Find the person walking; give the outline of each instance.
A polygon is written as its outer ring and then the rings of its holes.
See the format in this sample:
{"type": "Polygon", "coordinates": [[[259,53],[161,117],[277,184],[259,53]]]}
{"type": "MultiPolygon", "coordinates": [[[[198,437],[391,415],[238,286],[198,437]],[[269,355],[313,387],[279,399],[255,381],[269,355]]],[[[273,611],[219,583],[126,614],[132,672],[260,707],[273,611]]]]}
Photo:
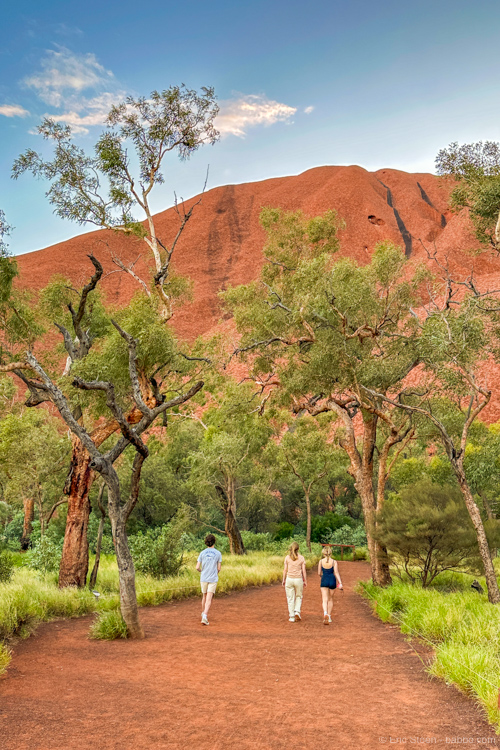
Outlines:
{"type": "Polygon", "coordinates": [[[202,594],[202,610],[201,623],[209,626],[208,615],[216,589],[218,580],[218,575],[221,569],[222,554],[214,546],[217,538],[212,534],[208,534],[204,540],[207,548],[201,552],[198,558],[196,566],[196,570],[200,572],[200,582],[202,594]]]}
{"type": "Polygon", "coordinates": [[[337,562],[332,556],[332,548],[328,546],[323,547],[322,558],[318,564],[318,573],[321,577],[321,583],[320,583],[324,616],[323,624],[328,625],[332,622],[331,615],[333,607],[333,601],[334,593],[336,588],[343,589],[337,562]]]}
{"type": "Polygon", "coordinates": [[[289,615],[289,622],[301,621],[301,606],[303,595],[303,587],[307,585],[307,575],[306,571],[305,558],[299,554],[299,545],[296,541],[290,545],[289,552],[285,559],[282,584],[285,588],[288,605],[289,615]]]}

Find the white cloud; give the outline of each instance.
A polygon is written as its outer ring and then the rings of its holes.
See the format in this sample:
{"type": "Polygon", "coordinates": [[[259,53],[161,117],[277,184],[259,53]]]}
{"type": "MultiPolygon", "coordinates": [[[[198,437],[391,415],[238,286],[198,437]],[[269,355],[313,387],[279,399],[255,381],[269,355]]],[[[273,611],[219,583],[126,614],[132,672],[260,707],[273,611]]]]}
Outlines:
{"type": "Polygon", "coordinates": [[[305,108],[304,111],[305,114],[309,114],[313,112],[314,110],[314,106],[309,106],[305,108]]]}
{"type": "Polygon", "coordinates": [[[88,133],[89,127],[104,125],[108,114],[113,104],[117,103],[123,100],[126,92],[118,91],[114,93],[107,92],[89,99],[72,97],[68,102],[68,109],[60,114],[47,114],[46,116],[56,121],[70,125],[74,134],[83,133],[88,133]]]}
{"type": "Polygon", "coordinates": [[[97,60],[94,54],[90,53],[80,55],[72,52],[65,47],[58,47],[54,50],[48,50],[41,62],[41,70],[37,73],[24,80],[25,85],[35,90],[40,98],[46,103],[56,107],[63,106],[68,96],[89,89],[101,89],[109,84],[114,78],[113,73],[105,69],[97,60]]]}
{"type": "Polygon", "coordinates": [[[7,117],[25,117],[29,115],[29,111],[25,109],[19,105],[0,105],[0,115],[7,117]]]}
{"type": "Polygon", "coordinates": [[[220,111],[215,123],[222,136],[233,135],[243,138],[248,129],[260,125],[268,126],[278,122],[286,122],[296,113],[297,109],[288,105],[267,99],[264,95],[242,95],[235,99],[221,102],[220,111]]]}

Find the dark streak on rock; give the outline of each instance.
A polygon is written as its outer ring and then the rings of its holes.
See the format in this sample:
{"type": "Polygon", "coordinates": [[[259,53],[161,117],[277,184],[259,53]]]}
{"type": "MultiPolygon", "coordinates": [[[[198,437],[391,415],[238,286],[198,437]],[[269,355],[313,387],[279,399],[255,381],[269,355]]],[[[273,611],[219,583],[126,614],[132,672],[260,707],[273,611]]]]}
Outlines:
{"type": "MultiPolygon", "coordinates": [[[[437,209],[434,205],[429,198],[427,194],[418,181],[417,182],[418,186],[423,200],[431,207],[439,213],[437,209]]],[[[445,216],[442,214],[440,214],[441,226],[443,229],[447,223],[445,216]]]]}
{"type": "Polygon", "coordinates": [[[412,238],[403,221],[398,211],[394,206],[393,202],[392,193],[389,187],[387,186],[379,179],[380,184],[387,190],[387,204],[392,208],[398,228],[402,236],[405,246],[405,253],[406,257],[410,257],[412,250],[412,238]]]}

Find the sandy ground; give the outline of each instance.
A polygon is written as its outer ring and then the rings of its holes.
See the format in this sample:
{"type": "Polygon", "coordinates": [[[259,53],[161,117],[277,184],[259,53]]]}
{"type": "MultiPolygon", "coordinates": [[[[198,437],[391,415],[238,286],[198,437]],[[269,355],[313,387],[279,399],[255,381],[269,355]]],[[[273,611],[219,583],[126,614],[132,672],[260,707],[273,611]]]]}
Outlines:
{"type": "Polygon", "coordinates": [[[95,642],[87,639],[90,618],[42,625],[33,637],[17,645],[9,672],[0,681],[0,749],[5,750],[139,750],[143,749],[194,750],[296,750],[321,748],[364,749],[387,745],[493,747],[500,743],[473,703],[453,688],[427,676],[422,662],[428,655],[419,646],[420,658],[397,629],[383,624],[373,616],[367,603],[352,591],[356,581],[369,575],[365,563],[340,563],[340,569],[346,588],[345,593],[337,592],[332,626],[323,626],[318,576],[311,572],[305,595],[302,623],[288,623],[284,590],[278,585],[243,591],[215,599],[208,628],[200,625],[200,601],[194,599],[141,610],[147,637],[143,642],[95,642]]]}

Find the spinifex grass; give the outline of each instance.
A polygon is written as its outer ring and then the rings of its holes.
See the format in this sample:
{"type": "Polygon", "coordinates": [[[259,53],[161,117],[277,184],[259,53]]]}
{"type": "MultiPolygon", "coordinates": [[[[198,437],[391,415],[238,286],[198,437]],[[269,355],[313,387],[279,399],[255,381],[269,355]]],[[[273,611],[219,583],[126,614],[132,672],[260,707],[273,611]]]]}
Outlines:
{"type": "Polygon", "coordinates": [[[485,594],[481,595],[470,589],[471,576],[449,575],[438,578],[437,585],[452,593],[445,593],[437,588],[424,589],[407,583],[397,583],[385,589],[378,588],[369,583],[360,584],[360,591],[370,599],[374,610],[383,621],[397,623],[405,634],[423,638],[432,643],[435,654],[434,660],[429,669],[430,673],[458,686],[462,690],[473,697],[485,711],[490,721],[500,730],[500,711],[498,707],[498,699],[500,683],[500,607],[489,603],[485,594]]]}
{"type": "MultiPolygon", "coordinates": [[[[98,601],[88,589],[65,588],[57,589],[57,576],[53,574],[42,575],[26,568],[17,568],[10,583],[0,585],[0,643],[16,637],[27,637],[39,622],[55,619],[77,617],[97,611],[118,613],[119,597],[118,573],[114,556],[102,556],[96,590],[101,594],[98,601]]],[[[271,556],[263,551],[250,553],[241,557],[224,555],[218,590],[218,594],[251,586],[270,584],[280,579],[283,568],[283,556],[271,556]]],[[[151,606],[175,599],[184,598],[199,594],[199,575],[195,569],[197,554],[189,553],[185,555],[183,568],[178,576],[159,580],[147,575],[137,575],[136,580],[138,602],[140,606],[151,606]]],[[[8,665],[8,650],[0,650],[0,674],[8,665]]],[[[103,632],[115,632],[114,614],[107,617],[103,632]]],[[[309,565],[313,565],[319,557],[319,544],[312,555],[305,555],[309,565]]]]}

